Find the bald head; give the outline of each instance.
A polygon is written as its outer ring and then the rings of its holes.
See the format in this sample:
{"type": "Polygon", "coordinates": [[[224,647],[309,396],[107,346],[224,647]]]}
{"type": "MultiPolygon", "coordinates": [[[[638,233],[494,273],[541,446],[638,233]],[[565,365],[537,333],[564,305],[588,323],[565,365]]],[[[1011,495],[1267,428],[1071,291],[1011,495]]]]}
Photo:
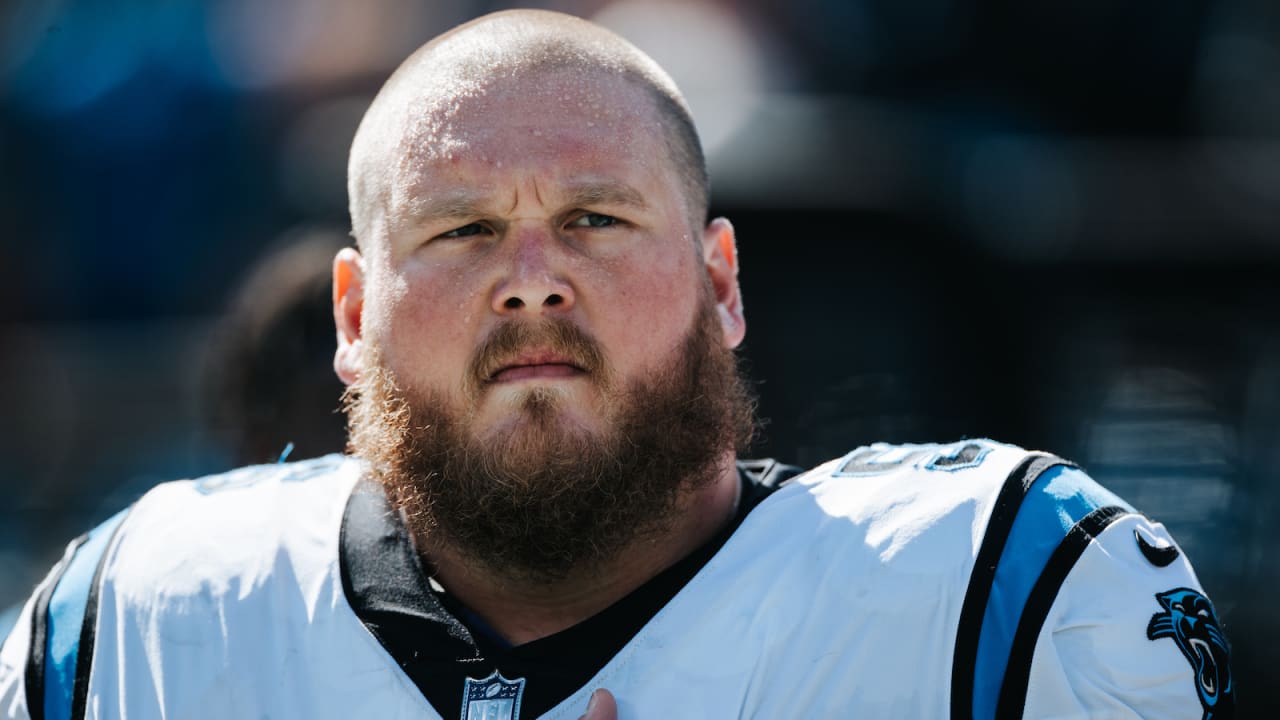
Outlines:
{"type": "Polygon", "coordinates": [[[583,88],[628,84],[647,95],[653,120],[660,129],[672,171],[680,183],[692,226],[699,227],[707,221],[708,183],[704,157],[687,105],[673,81],[653,60],[619,36],[592,23],[564,14],[533,10],[517,10],[491,14],[462,25],[435,38],[413,54],[392,74],[363,118],[352,147],[348,170],[349,201],[354,233],[363,248],[377,232],[388,204],[398,197],[403,202],[414,193],[408,186],[417,168],[442,159],[453,159],[454,147],[448,123],[465,108],[482,101],[494,88],[518,83],[532,93],[539,91],[541,78],[570,72],[583,88]]]}

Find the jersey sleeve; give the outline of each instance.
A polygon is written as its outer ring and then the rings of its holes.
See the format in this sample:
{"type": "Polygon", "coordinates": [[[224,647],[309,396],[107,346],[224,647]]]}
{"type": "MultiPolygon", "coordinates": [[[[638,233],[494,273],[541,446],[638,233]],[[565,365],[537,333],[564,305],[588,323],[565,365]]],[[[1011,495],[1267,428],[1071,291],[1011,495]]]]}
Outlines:
{"type": "Polygon", "coordinates": [[[1183,553],[1163,526],[1154,523],[1071,464],[1055,457],[1032,453],[1006,480],[994,505],[976,559],[957,632],[952,689],[953,716],[980,718],[1225,718],[1233,716],[1234,690],[1230,674],[1228,644],[1214,610],[1183,553]]]}
{"type": "Polygon", "coordinates": [[[1027,670],[1024,717],[1190,718],[1223,720],[1234,716],[1234,691],[1229,662],[1229,646],[1215,612],[1186,557],[1163,526],[1137,514],[1126,514],[1086,541],[1055,596],[1036,635],[1033,656],[1027,670]]]}
{"type": "Polygon", "coordinates": [[[0,651],[0,710],[5,718],[39,718],[43,720],[67,720],[84,716],[83,695],[90,667],[96,620],[96,589],[99,584],[99,564],[127,513],[126,509],[69,544],[63,556],[36,590],[21,612],[13,629],[0,651]]]}

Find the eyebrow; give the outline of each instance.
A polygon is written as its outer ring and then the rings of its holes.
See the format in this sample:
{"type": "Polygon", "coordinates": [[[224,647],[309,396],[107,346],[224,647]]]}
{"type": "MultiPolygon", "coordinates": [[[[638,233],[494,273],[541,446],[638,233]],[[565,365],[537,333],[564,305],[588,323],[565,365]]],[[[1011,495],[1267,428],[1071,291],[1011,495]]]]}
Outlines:
{"type": "MultiPolygon", "coordinates": [[[[463,220],[491,214],[492,201],[489,195],[462,190],[441,195],[414,203],[406,214],[406,225],[419,226],[449,220],[463,220]]],[[[610,180],[592,180],[571,184],[567,190],[564,206],[572,207],[598,205],[619,205],[645,210],[650,207],[641,193],[626,183],[610,180]]]]}
{"type": "Polygon", "coordinates": [[[413,203],[406,214],[406,224],[410,226],[419,226],[445,220],[458,220],[471,218],[484,214],[481,208],[486,204],[484,195],[462,191],[443,195],[413,203]]]}
{"type": "Polygon", "coordinates": [[[568,205],[576,206],[601,204],[630,206],[639,209],[648,209],[649,205],[644,199],[641,193],[625,183],[609,180],[584,182],[570,186],[568,205]]]}

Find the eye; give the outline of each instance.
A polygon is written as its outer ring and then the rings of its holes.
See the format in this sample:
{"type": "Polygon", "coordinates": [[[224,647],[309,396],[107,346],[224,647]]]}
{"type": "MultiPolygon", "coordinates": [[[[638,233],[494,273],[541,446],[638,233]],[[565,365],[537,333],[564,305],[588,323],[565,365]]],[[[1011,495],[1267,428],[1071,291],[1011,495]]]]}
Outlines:
{"type": "Polygon", "coordinates": [[[439,238],[450,239],[468,237],[478,235],[486,232],[486,227],[479,223],[471,223],[441,234],[440,233],[439,238]]]}
{"type": "Polygon", "coordinates": [[[571,221],[568,225],[571,227],[578,227],[601,228],[615,225],[620,222],[617,218],[599,213],[585,213],[571,221]]]}

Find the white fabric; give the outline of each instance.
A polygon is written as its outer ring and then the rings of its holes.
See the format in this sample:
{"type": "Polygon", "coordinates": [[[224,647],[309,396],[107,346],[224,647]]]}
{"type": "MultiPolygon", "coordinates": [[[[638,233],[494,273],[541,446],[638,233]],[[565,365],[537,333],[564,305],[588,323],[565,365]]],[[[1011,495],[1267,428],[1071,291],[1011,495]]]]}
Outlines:
{"type": "Polygon", "coordinates": [[[1201,718],[1202,712],[1188,662],[1171,639],[1147,640],[1146,628],[1154,613],[1163,609],[1153,600],[1156,593],[1178,587],[1201,588],[1184,553],[1168,567],[1158,569],[1143,557],[1134,538],[1134,528],[1142,527],[1148,537],[1174,543],[1164,526],[1133,515],[1118,519],[1094,540],[1075,564],[1043,625],[1033,660],[1025,716],[1029,718],[1201,718]]]}
{"type": "MultiPolygon", "coordinates": [[[[1019,448],[983,442],[989,451],[976,467],[946,471],[924,469],[930,459],[963,446],[874,446],[892,461],[894,452],[913,460],[875,475],[840,477],[841,459],[812,470],[763,501],[711,561],[590,682],[543,717],[577,719],[597,686],[615,693],[622,718],[948,717],[954,639],[968,580],[994,501],[1006,476],[1027,454],[1019,448]]],[[[345,600],[339,569],[339,531],[346,500],[360,473],[359,462],[335,456],[305,463],[250,468],[210,479],[166,484],[146,495],[128,516],[106,558],[87,714],[92,718],[438,718],[436,711],[360,622],[345,600]]],[[[1178,585],[1199,588],[1187,564],[1156,571],[1123,538],[1124,528],[1143,521],[1135,517],[1118,523],[1085,552],[1046,623],[1032,668],[1027,717],[1128,717],[1121,709],[1152,717],[1200,717],[1189,666],[1172,642],[1144,639],[1156,593],[1178,585]]],[[[25,718],[20,686],[27,640],[17,631],[0,655],[0,711],[25,718]]]]}
{"type": "Polygon", "coordinates": [[[30,639],[31,623],[34,601],[34,596],[23,608],[15,625],[0,652],[0,716],[12,720],[29,720],[29,713],[25,690],[25,667],[30,639]]]}

